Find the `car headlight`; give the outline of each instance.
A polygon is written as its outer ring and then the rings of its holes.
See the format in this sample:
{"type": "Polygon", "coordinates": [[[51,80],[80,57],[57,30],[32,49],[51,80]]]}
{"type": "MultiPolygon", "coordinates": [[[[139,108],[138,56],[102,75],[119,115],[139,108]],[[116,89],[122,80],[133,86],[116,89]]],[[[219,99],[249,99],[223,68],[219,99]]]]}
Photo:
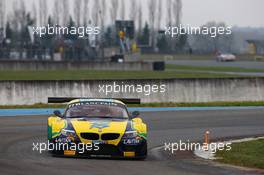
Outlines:
{"type": "Polygon", "coordinates": [[[62,128],[64,129],[61,129],[60,133],[62,134],[54,140],[56,141],[54,142],[59,142],[68,143],[76,141],[77,137],[78,138],[74,130],[68,129],[62,128]]]}
{"type": "Polygon", "coordinates": [[[62,129],[61,132],[62,135],[69,136],[75,136],[76,135],[74,130],[64,129],[62,129]]]}
{"type": "Polygon", "coordinates": [[[123,138],[133,138],[137,137],[137,131],[128,131],[124,133],[123,138]]]}

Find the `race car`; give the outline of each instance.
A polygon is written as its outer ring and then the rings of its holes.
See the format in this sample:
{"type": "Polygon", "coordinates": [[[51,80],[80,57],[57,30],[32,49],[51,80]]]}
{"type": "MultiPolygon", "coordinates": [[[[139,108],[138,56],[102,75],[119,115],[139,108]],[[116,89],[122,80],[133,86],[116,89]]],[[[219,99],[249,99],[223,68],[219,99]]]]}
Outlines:
{"type": "Polygon", "coordinates": [[[140,99],[100,99],[78,98],[49,98],[48,103],[62,103],[68,102],[67,106],[63,114],[59,111],[54,111],[54,115],[48,118],[48,141],[51,148],[51,153],[56,156],[77,157],[101,157],[106,158],[110,157],[125,158],[130,158],[145,159],[147,156],[147,127],[146,125],[139,116],[138,110],[129,115],[126,104],[131,104],[140,103],[140,99]]]}
{"type": "Polygon", "coordinates": [[[225,62],[232,61],[236,61],[236,59],[237,59],[235,55],[231,54],[226,53],[228,54],[222,54],[220,53],[216,55],[216,60],[219,62],[225,62]]]}

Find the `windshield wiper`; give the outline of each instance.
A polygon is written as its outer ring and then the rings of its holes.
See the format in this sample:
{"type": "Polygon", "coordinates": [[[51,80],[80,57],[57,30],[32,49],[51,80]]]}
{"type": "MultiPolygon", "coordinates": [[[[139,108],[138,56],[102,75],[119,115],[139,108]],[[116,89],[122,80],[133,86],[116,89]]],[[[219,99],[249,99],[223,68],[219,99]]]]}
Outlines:
{"type": "Polygon", "coordinates": [[[86,116],[68,116],[70,117],[65,117],[68,118],[84,118],[86,116]]]}
{"type": "Polygon", "coordinates": [[[94,116],[91,118],[104,118],[109,119],[107,118],[114,119],[126,119],[124,117],[120,117],[106,116],[94,116]]]}
{"type": "Polygon", "coordinates": [[[119,117],[105,116],[71,116],[66,118],[100,118],[98,119],[102,118],[109,119],[107,118],[114,119],[127,119],[124,117],[119,117]]]}

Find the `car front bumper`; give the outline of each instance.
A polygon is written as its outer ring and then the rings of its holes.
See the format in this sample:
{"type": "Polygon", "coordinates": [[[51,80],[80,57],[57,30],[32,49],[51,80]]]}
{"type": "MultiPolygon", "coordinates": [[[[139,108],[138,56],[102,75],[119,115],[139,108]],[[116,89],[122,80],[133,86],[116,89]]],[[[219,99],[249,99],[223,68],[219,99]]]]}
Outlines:
{"type": "Polygon", "coordinates": [[[140,143],[132,145],[126,145],[120,142],[117,146],[109,144],[98,144],[99,148],[98,150],[94,150],[74,149],[64,149],[54,150],[53,149],[52,154],[56,156],[75,157],[87,157],[106,158],[145,158],[147,155],[147,141],[143,139],[140,143]]]}

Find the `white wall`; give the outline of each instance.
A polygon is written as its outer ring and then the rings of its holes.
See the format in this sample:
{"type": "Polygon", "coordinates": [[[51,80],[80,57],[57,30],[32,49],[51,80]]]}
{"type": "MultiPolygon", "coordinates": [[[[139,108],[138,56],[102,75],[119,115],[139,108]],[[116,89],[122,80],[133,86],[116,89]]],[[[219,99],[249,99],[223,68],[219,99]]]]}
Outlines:
{"type": "MultiPolygon", "coordinates": [[[[108,95],[108,97],[114,97],[118,98],[122,97],[127,98],[141,98],[143,102],[204,102],[227,101],[264,101],[264,78],[258,78],[246,79],[240,78],[242,79],[183,79],[161,80],[136,80],[116,81],[116,83],[131,84],[137,85],[138,84],[142,85],[151,84],[165,84],[167,88],[165,93],[155,93],[149,96],[146,96],[142,93],[113,93],[108,95]]],[[[22,105],[40,103],[47,103],[47,97],[98,97],[96,98],[106,97],[103,93],[99,93],[99,85],[108,84],[112,84],[114,81],[0,81],[0,105],[22,105]]]]}

